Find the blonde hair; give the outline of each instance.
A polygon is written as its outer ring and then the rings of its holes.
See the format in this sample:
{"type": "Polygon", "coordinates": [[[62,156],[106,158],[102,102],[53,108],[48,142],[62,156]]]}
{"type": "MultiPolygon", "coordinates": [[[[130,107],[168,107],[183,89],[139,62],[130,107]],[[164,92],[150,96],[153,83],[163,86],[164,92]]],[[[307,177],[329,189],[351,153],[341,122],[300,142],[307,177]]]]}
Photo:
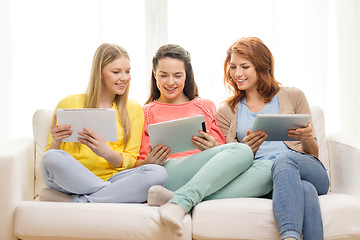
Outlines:
{"type": "MultiPolygon", "coordinates": [[[[98,108],[101,90],[102,82],[102,70],[106,65],[115,60],[123,56],[130,60],[128,53],[125,49],[115,44],[104,43],[97,49],[94,55],[92,65],[89,82],[86,92],[86,97],[85,108],[98,108]]],[[[130,121],[127,108],[127,104],[129,92],[129,85],[125,91],[123,95],[116,95],[115,99],[117,106],[119,114],[118,122],[122,125],[124,131],[124,141],[126,145],[130,136],[130,121]]]]}

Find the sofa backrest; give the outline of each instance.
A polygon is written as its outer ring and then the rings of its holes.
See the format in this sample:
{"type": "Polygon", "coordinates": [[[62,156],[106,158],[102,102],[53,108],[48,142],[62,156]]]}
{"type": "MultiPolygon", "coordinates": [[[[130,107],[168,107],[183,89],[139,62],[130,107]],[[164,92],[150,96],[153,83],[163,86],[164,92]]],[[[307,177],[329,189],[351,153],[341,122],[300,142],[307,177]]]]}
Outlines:
{"type": "Polygon", "coordinates": [[[330,178],[330,172],[329,174],[330,168],[329,158],[326,137],[324,113],[321,107],[315,105],[311,107],[312,119],[313,126],[317,140],[318,145],[319,149],[319,158],[326,168],[327,170],[328,168],[328,174],[330,178]]]}
{"type": "Polygon", "coordinates": [[[35,144],[35,160],[34,158],[35,164],[34,163],[35,169],[35,174],[34,178],[35,182],[34,197],[37,197],[40,191],[46,186],[43,180],[41,169],[41,157],[46,148],[49,135],[50,131],[50,126],[51,124],[53,111],[49,110],[41,109],[34,112],[33,117],[33,124],[32,122],[33,130],[33,136],[35,144]]]}
{"type": "MultiPolygon", "coordinates": [[[[45,186],[42,176],[40,163],[42,154],[46,148],[52,117],[53,111],[44,109],[36,111],[33,116],[33,135],[35,143],[35,182],[35,198],[39,193],[45,186]]],[[[324,164],[327,169],[329,169],[329,160],[326,139],[325,125],[324,114],[321,108],[317,106],[312,106],[311,108],[313,125],[318,142],[319,148],[319,158],[324,164]]]]}

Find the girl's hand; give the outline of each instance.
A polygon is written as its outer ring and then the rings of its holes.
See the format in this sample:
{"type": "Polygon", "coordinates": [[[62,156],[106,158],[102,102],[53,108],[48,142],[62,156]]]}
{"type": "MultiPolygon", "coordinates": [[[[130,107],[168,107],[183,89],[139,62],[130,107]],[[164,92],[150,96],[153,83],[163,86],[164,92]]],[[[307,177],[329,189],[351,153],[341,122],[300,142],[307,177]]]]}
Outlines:
{"type": "Polygon", "coordinates": [[[94,132],[87,128],[82,129],[84,130],[77,133],[81,136],[77,139],[83,144],[87,146],[97,155],[107,160],[113,152],[109,145],[107,145],[105,141],[98,135],[94,132]]]}
{"type": "Polygon", "coordinates": [[[50,127],[50,133],[52,137],[52,141],[49,147],[49,149],[60,149],[60,144],[61,146],[62,139],[66,138],[72,135],[73,130],[71,129],[71,125],[64,125],[58,126],[57,123],[57,118],[56,114],[54,114],[51,126],[50,127]]]}
{"type": "Polygon", "coordinates": [[[255,156],[262,143],[265,141],[268,136],[264,131],[258,130],[254,132],[252,132],[249,130],[247,130],[246,134],[248,135],[244,137],[242,141],[249,146],[250,146],[255,156]]]}
{"type": "Polygon", "coordinates": [[[289,129],[288,132],[287,136],[292,138],[303,142],[307,142],[314,139],[313,134],[313,129],[309,122],[306,127],[302,128],[294,129],[289,129]]]}
{"type": "Polygon", "coordinates": [[[163,146],[160,144],[156,146],[152,149],[150,143],[149,146],[149,152],[147,158],[143,160],[141,164],[154,164],[163,165],[168,158],[170,156],[171,152],[170,148],[166,146],[163,146]]]}
{"type": "Polygon", "coordinates": [[[307,153],[315,156],[318,157],[319,151],[318,146],[312,132],[313,129],[309,122],[306,127],[302,128],[294,129],[289,129],[287,135],[292,138],[301,141],[303,150],[307,153]]]}
{"type": "Polygon", "coordinates": [[[214,137],[210,135],[209,131],[205,132],[203,131],[199,131],[199,132],[203,137],[204,138],[195,135],[195,136],[192,137],[192,141],[195,147],[202,151],[219,145],[216,141],[214,137]]]}

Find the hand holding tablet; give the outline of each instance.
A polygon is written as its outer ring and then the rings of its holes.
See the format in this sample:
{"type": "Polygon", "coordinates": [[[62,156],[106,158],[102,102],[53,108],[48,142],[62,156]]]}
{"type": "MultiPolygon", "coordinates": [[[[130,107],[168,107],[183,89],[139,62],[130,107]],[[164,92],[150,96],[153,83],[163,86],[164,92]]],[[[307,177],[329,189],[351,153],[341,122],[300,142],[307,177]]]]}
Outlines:
{"type": "Polygon", "coordinates": [[[253,132],[259,130],[266,132],[268,136],[265,141],[298,141],[295,139],[291,138],[287,136],[288,129],[293,129],[306,127],[308,122],[310,121],[310,114],[258,114],[255,119],[252,129],[253,132]]]}
{"type": "Polygon", "coordinates": [[[206,133],[204,116],[202,115],[195,116],[168,121],[147,125],[152,149],[159,144],[165,145],[169,147],[172,153],[174,153],[186,151],[196,149],[192,142],[192,137],[195,135],[202,137],[199,132],[201,130],[206,133]]]}
{"type": "Polygon", "coordinates": [[[116,114],[114,109],[106,108],[86,108],[82,109],[57,109],[56,112],[58,125],[71,125],[71,129],[73,129],[72,135],[62,140],[62,142],[79,142],[78,138],[81,137],[77,132],[82,132],[84,128],[87,128],[98,135],[107,142],[117,142],[118,140],[117,128],[116,119],[116,114]]]}

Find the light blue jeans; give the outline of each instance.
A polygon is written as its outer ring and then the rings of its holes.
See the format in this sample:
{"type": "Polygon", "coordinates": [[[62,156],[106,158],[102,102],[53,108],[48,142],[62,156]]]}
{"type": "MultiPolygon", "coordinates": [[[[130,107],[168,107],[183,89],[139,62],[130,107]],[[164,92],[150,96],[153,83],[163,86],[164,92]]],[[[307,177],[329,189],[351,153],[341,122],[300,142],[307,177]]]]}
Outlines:
{"type": "Polygon", "coordinates": [[[105,181],[98,177],[90,171],[69,154],[62,150],[48,150],[43,155],[41,161],[42,171],[45,184],[49,187],[70,195],[71,195],[71,202],[91,202],[114,203],[141,203],[147,201],[148,189],[154,185],[164,185],[167,178],[166,170],[161,165],[149,164],[143,165],[135,168],[124,170],[114,175],[105,181]]]}
{"type": "Polygon", "coordinates": [[[168,179],[165,185],[166,188],[174,192],[173,198],[169,202],[175,203],[180,205],[188,212],[197,204],[204,200],[225,198],[248,197],[256,197],[264,195],[271,191],[272,187],[272,182],[271,169],[273,161],[269,160],[253,161],[253,153],[250,147],[241,143],[230,143],[215,147],[190,156],[178,159],[168,159],[164,165],[168,173],[168,179]]]}
{"type": "Polygon", "coordinates": [[[293,151],[282,153],[274,159],[274,164],[272,168],[273,182],[273,210],[275,219],[282,239],[288,237],[292,237],[300,240],[302,235],[304,240],[319,240],[323,239],[323,227],[318,195],[322,195],[327,193],[329,186],[329,180],[325,168],[321,162],[311,155],[303,154],[293,151]]]}

